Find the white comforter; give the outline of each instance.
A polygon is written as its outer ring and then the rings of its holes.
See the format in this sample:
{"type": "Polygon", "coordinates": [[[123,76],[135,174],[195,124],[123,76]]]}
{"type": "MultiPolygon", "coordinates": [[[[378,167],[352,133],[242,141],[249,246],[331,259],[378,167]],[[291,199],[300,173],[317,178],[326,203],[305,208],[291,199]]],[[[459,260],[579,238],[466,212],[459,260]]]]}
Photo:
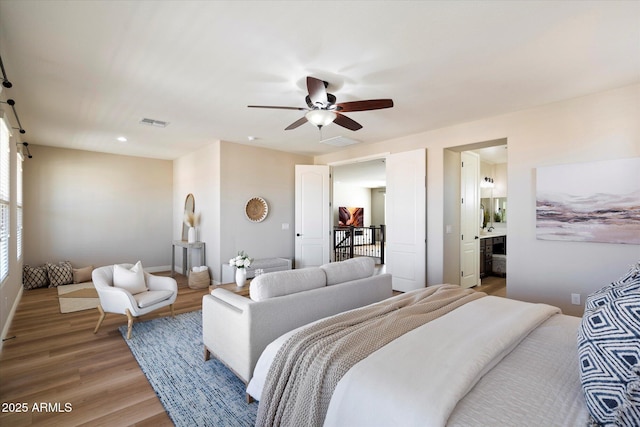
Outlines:
{"type": "MultiPolygon", "coordinates": [[[[325,426],[388,426],[392,425],[415,426],[443,426],[456,404],[475,384],[480,378],[516,346],[527,334],[552,315],[559,312],[558,308],[540,304],[532,304],[496,297],[485,297],[467,304],[433,321],[402,336],[355,365],[340,381],[333,395],[325,421],[325,426]]],[[[291,334],[287,334],[270,345],[261,356],[247,391],[259,401],[270,362],[281,344],[291,334]]]]}

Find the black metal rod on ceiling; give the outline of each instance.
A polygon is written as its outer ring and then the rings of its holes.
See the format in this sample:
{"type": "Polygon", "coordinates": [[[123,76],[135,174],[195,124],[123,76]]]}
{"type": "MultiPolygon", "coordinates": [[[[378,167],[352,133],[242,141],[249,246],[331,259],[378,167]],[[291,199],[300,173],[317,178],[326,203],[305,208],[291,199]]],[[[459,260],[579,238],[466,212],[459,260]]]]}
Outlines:
{"type": "Polygon", "coordinates": [[[2,74],[3,81],[2,84],[5,88],[11,88],[12,86],[12,84],[8,79],[2,60],[1,55],[0,57],[0,67],[2,74]]]}
{"type": "Polygon", "coordinates": [[[28,159],[33,157],[30,152],[29,147],[28,148],[29,144],[26,142],[22,142],[22,144],[24,148],[23,150],[26,150],[28,159]]]}
{"type": "Polygon", "coordinates": [[[12,109],[14,113],[14,115],[19,126],[19,131],[21,134],[25,134],[27,132],[23,128],[19,119],[17,112],[15,108],[15,101],[12,99],[7,99],[7,101],[6,102],[0,101],[0,103],[5,103],[11,106],[12,109]]]}
{"type": "Polygon", "coordinates": [[[19,126],[19,132],[22,134],[26,133],[26,132],[23,128],[19,119],[17,112],[15,108],[15,101],[12,99],[8,99],[7,102],[12,108],[14,115],[19,126]]]}

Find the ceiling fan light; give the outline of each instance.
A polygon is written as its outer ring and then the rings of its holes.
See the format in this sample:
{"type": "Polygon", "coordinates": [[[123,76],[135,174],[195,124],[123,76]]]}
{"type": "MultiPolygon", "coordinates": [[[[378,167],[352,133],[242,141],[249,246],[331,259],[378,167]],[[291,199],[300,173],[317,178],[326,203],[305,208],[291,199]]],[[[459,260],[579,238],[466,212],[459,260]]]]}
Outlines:
{"type": "Polygon", "coordinates": [[[337,115],[335,112],[326,110],[311,110],[305,114],[306,119],[313,124],[318,127],[322,127],[334,121],[337,115]]]}

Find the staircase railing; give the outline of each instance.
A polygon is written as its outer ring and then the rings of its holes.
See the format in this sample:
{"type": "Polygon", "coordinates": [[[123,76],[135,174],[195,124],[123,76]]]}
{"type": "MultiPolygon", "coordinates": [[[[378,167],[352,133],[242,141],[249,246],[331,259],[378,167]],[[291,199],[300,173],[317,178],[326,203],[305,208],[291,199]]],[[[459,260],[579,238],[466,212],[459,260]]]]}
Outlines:
{"type": "Polygon", "coordinates": [[[333,239],[334,255],[335,261],[340,261],[358,256],[364,256],[376,258],[378,263],[385,264],[385,224],[378,226],[363,227],[343,226],[335,226],[333,232],[333,239]]]}

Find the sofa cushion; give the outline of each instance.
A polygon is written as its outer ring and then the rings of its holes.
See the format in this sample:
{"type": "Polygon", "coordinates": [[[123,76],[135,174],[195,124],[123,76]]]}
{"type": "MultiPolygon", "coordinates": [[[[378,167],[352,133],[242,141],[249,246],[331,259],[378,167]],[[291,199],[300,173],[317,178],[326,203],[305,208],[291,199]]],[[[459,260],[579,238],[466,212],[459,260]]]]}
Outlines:
{"type": "Polygon", "coordinates": [[[173,292],[168,290],[160,290],[156,291],[147,291],[135,294],[133,296],[136,301],[139,308],[145,308],[165,300],[169,299],[173,294],[173,292]]]}
{"type": "Polygon", "coordinates": [[[113,286],[127,290],[130,293],[134,295],[148,290],[146,286],[143,269],[140,260],[135,265],[130,268],[120,265],[114,265],[113,276],[113,286]]]}
{"type": "Polygon", "coordinates": [[[250,286],[250,298],[255,301],[259,301],[276,297],[309,290],[324,287],[326,283],[326,276],[322,269],[315,267],[274,272],[262,274],[252,280],[250,286]]]}
{"type": "Polygon", "coordinates": [[[92,281],[92,276],[93,266],[88,266],[83,268],[73,269],[73,283],[77,284],[80,283],[88,282],[92,281]]]}
{"type": "Polygon", "coordinates": [[[47,270],[45,266],[37,267],[31,267],[25,264],[23,267],[23,285],[26,290],[38,288],[47,287],[49,283],[47,274],[47,270]]]}
{"type": "Polygon", "coordinates": [[[375,263],[372,257],[359,257],[343,261],[325,264],[320,267],[325,272],[327,285],[332,285],[369,277],[373,275],[375,267],[375,263]]]}
{"type": "Polygon", "coordinates": [[[49,287],[58,287],[56,286],[71,284],[73,281],[73,271],[72,266],[70,261],[61,261],[57,265],[50,263],[46,263],[47,273],[49,280],[49,287]]]}

